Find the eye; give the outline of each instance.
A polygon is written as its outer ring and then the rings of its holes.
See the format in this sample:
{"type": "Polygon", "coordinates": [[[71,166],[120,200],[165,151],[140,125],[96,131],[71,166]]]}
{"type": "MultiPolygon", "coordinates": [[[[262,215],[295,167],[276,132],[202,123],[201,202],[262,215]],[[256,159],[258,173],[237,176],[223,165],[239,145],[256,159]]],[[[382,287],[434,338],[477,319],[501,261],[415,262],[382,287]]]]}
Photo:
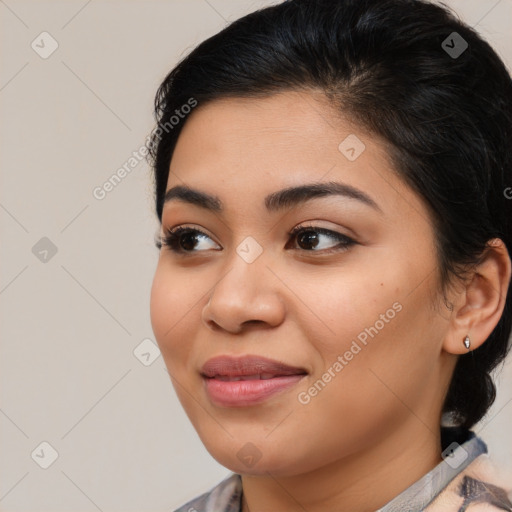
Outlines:
{"type": "MultiPolygon", "coordinates": [[[[328,253],[346,250],[357,242],[347,236],[337,232],[316,226],[298,226],[289,233],[292,241],[296,238],[299,250],[310,252],[324,252],[328,253]],[[328,239],[333,240],[338,243],[333,244],[329,244],[328,239]]],[[[157,239],[156,244],[157,248],[168,247],[173,253],[184,254],[198,252],[210,249],[215,250],[221,250],[217,244],[204,232],[196,228],[180,226],[173,229],[168,229],[165,234],[157,239]]],[[[289,242],[286,247],[289,248],[289,242]]]]}
{"type": "Polygon", "coordinates": [[[310,252],[333,252],[342,251],[357,243],[352,239],[347,236],[337,232],[316,226],[297,226],[288,234],[294,239],[296,239],[300,249],[310,252]],[[337,241],[337,244],[329,244],[328,239],[337,241]]]}
{"type": "Polygon", "coordinates": [[[165,235],[161,236],[156,242],[157,249],[161,249],[163,245],[176,253],[180,253],[199,252],[195,249],[203,250],[212,249],[217,250],[218,245],[205,233],[198,229],[181,226],[176,228],[167,230],[165,235]],[[209,247],[208,240],[210,240],[212,246],[209,247]]]}

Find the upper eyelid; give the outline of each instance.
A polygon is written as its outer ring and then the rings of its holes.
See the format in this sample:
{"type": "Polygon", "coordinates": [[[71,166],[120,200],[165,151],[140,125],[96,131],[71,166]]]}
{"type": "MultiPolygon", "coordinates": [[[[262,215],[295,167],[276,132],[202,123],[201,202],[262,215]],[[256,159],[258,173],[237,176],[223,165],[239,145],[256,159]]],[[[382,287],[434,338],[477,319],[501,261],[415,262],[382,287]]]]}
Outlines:
{"type": "MultiPolygon", "coordinates": [[[[163,235],[160,235],[157,241],[157,247],[161,248],[170,244],[167,241],[170,237],[175,236],[177,240],[181,233],[179,232],[190,232],[207,237],[220,247],[222,246],[211,236],[202,229],[184,224],[180,224],[171,228],[163,228],[163,235]]],[[[202,251],[190,251],[178,250],[172,252],[185,254],[187,253],[204,252],[202,251]]]]}
{"type": "Polygon", "coordinates": [[[290,234],[292,234],[302,230],[306,230],[308,229],[315,230],[323,234],[330,233],[337,236],[342,236],[347,238],[351,238],[350,236],[336,230],[324,227],[317,224],[308,224],[304,225],[300,224],[289,231],[290,234]]]}
{"type": "MultiPolygon", "coordinates": [[[[310,220],[308,224],[300,224],[287,232],[288,236],[295,236],[302,231],[307,231],[308,229],[319,232],[325,236],[330,236],[332,239],[343,240],[347,241],[347,245],[351,245],[358,242],[353,237],[345,234],[313,223],[314,222],[310,220]]],[[[200,228],[184,224],[180,224],[171,228],[166,228],[164,231],[164,235],[159,238],[161,245],[168,245],[164,242],[167,236],[175,235],[179,237],[181,232],[185,232],[187,231],[208,237],[212,241],[219,246],[222,246],[214,238],[200,228]]],[[[187,253],[191,254],[195,252],[204,252],[192,250],[193,251],[178,250],[177,252],[187,253]]],[[[323,251],[310,251],[322,253],[323,251]]],[[[342,244],[344,242],[340,242],[338,245],[342,244]]],[[[328,253],[329,249],[326,250],[328,253]]]]}
{"type": "MultiPolygon", "coordinates": [[[[295,234],[302,230],[308,230],[306,229],[316,230],[321,233],[326,235],[330,233],[335,236],[341,236],[347,238],[353,238],[348,235],[329,228],[324,227],[316,224],[308,224],[304,225],[300,224],[287,232],[288,235],[295,234]]],[[[185,224],[181,224],[176,226],[172,228],[168,228],[164,229],[164,235],[169,234],[175,233],[180,231],[189,230],[207,236],[217,243],[215,239],[204,230],[200,228],[194,226],[190,226],[185,224]]]]}
{"type": "Polygon", "coordinates": [[[164,231],[164,237],[172,232],[176,235],[176,232],[188,230],[192,232],[196,232],[209,238],[214,242],[219,245],[220,245],[215,239],[214,237],[213,237],[204,230],[201,228],[196,227],[182,224],[183,225],[178,225],[172,228],[166,229],[164,231]]]}

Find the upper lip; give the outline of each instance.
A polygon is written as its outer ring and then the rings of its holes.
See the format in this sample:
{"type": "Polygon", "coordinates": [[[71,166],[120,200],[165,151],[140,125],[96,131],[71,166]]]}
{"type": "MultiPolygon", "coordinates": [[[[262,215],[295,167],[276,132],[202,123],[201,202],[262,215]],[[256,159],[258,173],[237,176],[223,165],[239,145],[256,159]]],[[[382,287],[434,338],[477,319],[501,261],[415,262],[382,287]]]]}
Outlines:
{"type": "Polygon", "coordinates": [[[205,377],[212,378],[216,376],[226,376],[230,377],[256,375],[259,374],[271,374],[274,376],[280,376],[306,374],[307,372],[304,368],[291,366],[278,361],[255,355],[249,355],[238,357],[223,355],[209,359],[202,367],[201,374],[205,377]]]}

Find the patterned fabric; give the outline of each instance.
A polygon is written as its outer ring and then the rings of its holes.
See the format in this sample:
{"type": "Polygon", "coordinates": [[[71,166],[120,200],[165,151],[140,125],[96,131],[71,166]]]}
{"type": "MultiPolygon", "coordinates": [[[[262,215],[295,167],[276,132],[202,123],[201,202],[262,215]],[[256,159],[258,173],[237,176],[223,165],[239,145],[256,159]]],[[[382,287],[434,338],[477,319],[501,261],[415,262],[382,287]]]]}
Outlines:
{"type": "MultiPolygon", "coordinates": [[[[503,511],[512,512],[512,491],[511,482],[506,484],[500,480],[487,454],[487,448],[484,442],[473,433],[456,428],[442,427],[443,461],[404,491],[376,512],[493,512],[503,511]]],[[[242,483],[240,474],[233,473],[211,490],[185,504],[173,512],[241,512],[242,494],[242,483]]]]}

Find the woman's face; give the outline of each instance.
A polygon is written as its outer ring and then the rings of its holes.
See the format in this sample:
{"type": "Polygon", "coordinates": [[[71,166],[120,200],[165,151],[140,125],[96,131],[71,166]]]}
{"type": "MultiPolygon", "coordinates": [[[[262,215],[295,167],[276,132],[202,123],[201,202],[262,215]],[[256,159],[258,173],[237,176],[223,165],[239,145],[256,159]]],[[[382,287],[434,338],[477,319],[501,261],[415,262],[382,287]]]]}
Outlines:
{"type": "MultiPolygon", "coordinates": [[[[198,205],[193,196],[174,195],[163,207],[162,232],[181,226],[201,231],[178,234],[173,251],[164,245],[161,250],[151,293],[151,318],[153,330],[180,401],[207,449],[221,464],[240,474],[298,475],[381,446],[381,456],[397,457],[419,438],[437,435],[441,403],[455,360],[441,349],[449,326],[448,313],[431,305],[439,290],[432,223],[423,201],[395,175],[380,140],[334,114],[321,95],[288,92],[261,99],[225,99],[197,107],[187,120],[172,157],[167,188],[188,187],[218,199],[198,205]],[[227,377],[205,378],[201,372],[205,363],[216,356],[263,356],[306,372],[294,377],[268,375],[241,382],[226,382],[227,377]],[[264,199],[283,190],[313,184],[340,184],[336,192],[322,195],[304,191],[278,198],[264,199]],[[290,232],[298,227],[303,229],[291,237],[290,232]]],[[[230,372],[242,371],[235,365],[230,372]]]]}

